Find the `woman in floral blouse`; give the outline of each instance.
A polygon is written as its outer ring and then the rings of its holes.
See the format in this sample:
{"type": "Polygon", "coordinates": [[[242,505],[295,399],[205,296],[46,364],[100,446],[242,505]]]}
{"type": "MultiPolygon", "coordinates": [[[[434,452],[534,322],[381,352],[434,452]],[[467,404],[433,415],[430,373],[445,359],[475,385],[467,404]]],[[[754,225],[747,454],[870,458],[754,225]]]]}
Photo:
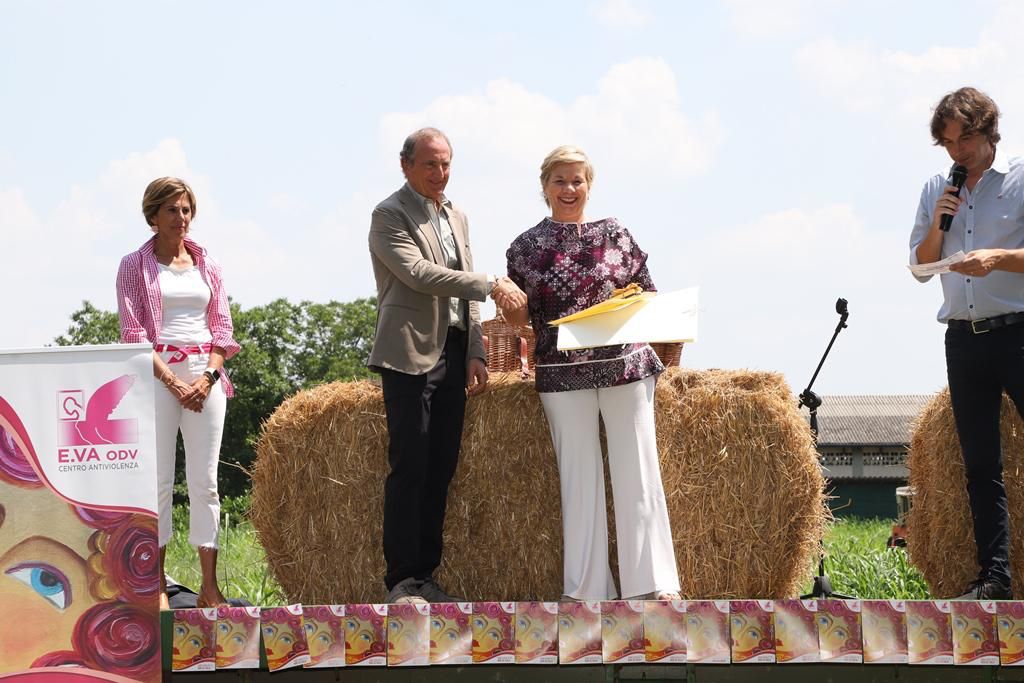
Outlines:
{"type": "Polygon", "coordinates": [[[503,313],[513,324],[531,323],[536,337],[536,384],[549,424],[559,466],[564,540],[564,599],[599,600],[617,597],[608,561],[605,491],[599,433],[599,415],[605,423],[618,539],[618,554],[622,596],[641,599],[678,599],[679,582],[657,452],[653,404],[656,376],[665,368],[647,343],[559,352],[556,347],[557,329],[547,323],[607,299],[614,290],[636,282],[647,292],[655,289],[646,266],[647,254],[638,247],[628,230],[612,218],[588,220],[584,213],[594,170],[581,149],[563,145],[550,153],[541,166],[541,186],[552,215],[517,237],[507,251],[508,275],[529,296],[525,307],[503,313]]]}

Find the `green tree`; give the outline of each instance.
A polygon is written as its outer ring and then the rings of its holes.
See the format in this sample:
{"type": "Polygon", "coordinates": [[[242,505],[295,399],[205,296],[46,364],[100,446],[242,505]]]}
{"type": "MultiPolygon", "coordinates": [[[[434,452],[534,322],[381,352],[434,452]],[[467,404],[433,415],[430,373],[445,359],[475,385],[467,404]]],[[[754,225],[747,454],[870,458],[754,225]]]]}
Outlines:
{"type": "Polygon", "coordinates": [[[333,302],[325,304],[303,302],[297,330],[299,343],[296,352],[296,373],[303,387],[336,380],[349,381],[371,376],[366,364],[372,344],[376,321],[376,298],[365,298],[346,303],[333,302]]]}
{"type": "Polygon", "coordinates": [[[86,300],[82,302],[82,307],[71,314],[71,324],[66,333],[55,338],[57,346],[107,344],[117,343],[120,338],[120,328],[117,314],[96,308],[92,303],[86,300]]]}
{"type": "Polygon", "coordinates": [[[220,459],[230,465],[219,469],[220,488],[224,495],[237,495],[249,490],[249,471],[255,458],[255,446],[261,425],[284,399],[298,388],[299,384],[292,369],[296,340],[295,329],[300,313],[299,307],[282,298],[265,305],[246,309],[232,303],[232,316],[236,338],[241,346],[240,352],[228,362],[229,374],[235,386],[235,397],[229,401],[220,459]]]}

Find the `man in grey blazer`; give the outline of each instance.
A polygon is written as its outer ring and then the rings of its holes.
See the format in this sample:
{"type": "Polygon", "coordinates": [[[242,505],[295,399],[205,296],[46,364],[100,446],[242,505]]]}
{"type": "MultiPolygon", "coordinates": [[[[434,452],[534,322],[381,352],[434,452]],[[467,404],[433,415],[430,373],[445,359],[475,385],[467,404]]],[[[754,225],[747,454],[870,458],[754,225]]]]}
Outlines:
{"type": "Polygon", "coordinates": [[[374,342],[368,365],[381,375],[389,437],[388,457],[391,470],[385,482],[383,534],[388,602],[453,602],[436,583],[432,574],[440,564],[447,491],[457,465],[467,393],[474,394],[486,388],[487,372],[477,305],[490,294],[501,308],[520,308],[527,298],[511,280],[473,271],[466,216],[444,196],[451,163],[451,144],[438,129],[424,128],[408,136],[399,157],[406,184],[374,208],[368,240],[378,295],[378,315],[374,342]]]}

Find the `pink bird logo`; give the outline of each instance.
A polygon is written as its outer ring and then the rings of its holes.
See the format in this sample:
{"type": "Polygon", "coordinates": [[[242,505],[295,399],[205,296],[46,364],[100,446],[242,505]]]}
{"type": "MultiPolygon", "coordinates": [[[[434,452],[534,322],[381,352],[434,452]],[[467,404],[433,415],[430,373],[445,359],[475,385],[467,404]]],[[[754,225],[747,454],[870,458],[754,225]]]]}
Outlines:
{"type": "Polygon", "coordinates": [[[123,375],[99,387],[89,399],[86,406],[84,419],[59,423],[61,446],[78,446],[135,443],[138,439],[138,422],[136,418],[120,419],[109,419],[111,415],[121,402],[136,380],[135,375],[123,375]]]}

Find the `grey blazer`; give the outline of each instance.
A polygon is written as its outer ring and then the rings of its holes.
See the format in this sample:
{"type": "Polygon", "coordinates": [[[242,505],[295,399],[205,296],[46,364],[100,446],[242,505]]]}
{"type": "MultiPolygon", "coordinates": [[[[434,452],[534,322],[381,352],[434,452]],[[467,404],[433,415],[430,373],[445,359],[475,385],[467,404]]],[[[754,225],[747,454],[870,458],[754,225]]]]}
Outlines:
{"type": "Polygon", "coordinates": [[[442,250],[431,222],[416,193],[406,184],[400,189],[377,205],[372,214],[369,236],[369,246],[378,295],[377,321],[374,341],[368,364],[372,369],[387,368],[411,374],[424,374],[436,365],[444,345],[449,325],[449,297],[462,299],[468,331],[467,364],[470,358],[485,359],[477,302],[485,300],[489,291],[486,273],[472,273],[472,257],[468,237],[468,224],[464,212],[445,201],[462,271],[446,268],[442,250]]]}

